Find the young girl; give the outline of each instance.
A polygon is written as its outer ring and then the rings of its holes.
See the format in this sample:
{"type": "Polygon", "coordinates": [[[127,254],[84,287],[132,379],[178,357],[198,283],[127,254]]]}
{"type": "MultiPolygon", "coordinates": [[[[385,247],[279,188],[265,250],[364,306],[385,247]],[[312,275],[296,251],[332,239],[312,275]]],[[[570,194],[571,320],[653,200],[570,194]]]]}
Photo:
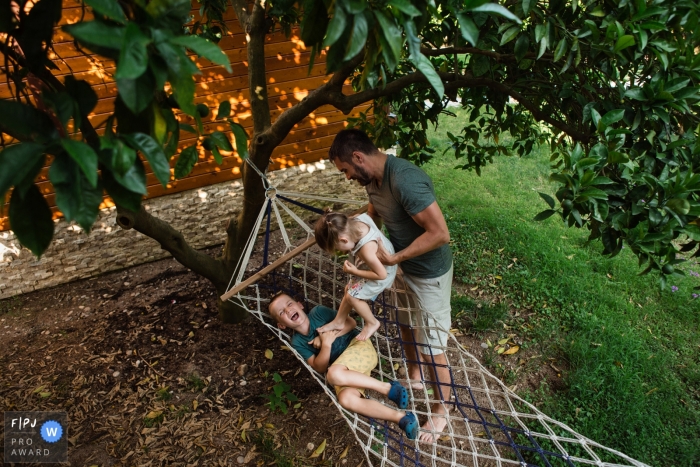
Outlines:
{"type": "Polygon", "coordinates": [[[365,322],[365,326],[357,337],[358,340],[366,340],[379,328],[380,323],[373,315],[369,306],[364,300],[374,300],[384,290],[393,284],[398,266],[385,266],[377,259],[378,241],[382,241],[385,249],[394,254],[394,247],[378,228],[370,216],[365,213],[352,218],[342,213],[337,213],[328,211],[315,224],[315,236],[318,246],[329,253],[337,251],[348,252],[353,255],[354,262],[346,261],[342,270],[358,278],[351,278],[335,319],[331,322],[319,328],[319,332],[341,330],[351,309],[355,309],[365,322]]]}

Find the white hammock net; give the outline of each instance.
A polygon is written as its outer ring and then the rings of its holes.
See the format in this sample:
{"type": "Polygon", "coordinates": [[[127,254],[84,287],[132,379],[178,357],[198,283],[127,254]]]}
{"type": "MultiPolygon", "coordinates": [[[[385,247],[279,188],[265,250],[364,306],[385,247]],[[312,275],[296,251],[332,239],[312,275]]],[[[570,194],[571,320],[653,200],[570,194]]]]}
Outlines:
{"type": "MultiPolygon", "coordinates": [[[[290,335],[279,329],[267,311],[270,297],[281,290],[304,301],[307,313],[316,305],[338,309],[348,277],[342,270],[342,261],[323,252],[314,244],[229,299],[243,306],[282,340],[319,383],[346,419],[371,466],[569,466],[584,465],[607,466],[646,466],[640,462],[578,434],[566,425],[547,416],[519,397],[468,353],[451,333],[443,349],[453,379],[451,400],[442,402],[449,411],[446,427],[435,443],[425,443],[407,438],[394,423],[366,418],[346,410],[338,403],[333,388],[326,384],[325,377],[314,371],[290,345],[290,335]]],[[[365,202],[285,192],[270,187],[255,230],[249,241],[238,272],[231,280],[229,290],[256,273],[261,267],[288,252],[313,236],[310,226],[303,220],[293,199],[306,198],[331,204],[340,202],[361,204],[365,202]],[[263,250],[264,260],[250,260],[253,249],[263,250]],[[288,228],[295,223],[302,229],[288,228]]],[[[398,295],[407,291],[393,288],[386,291],[374,302],[373,311],[382,324],[372,338],[380,360],[372,376],[381,380],[400,380],[409,388],[410,402],[407,411],[413,411],[422,426],[431,416],[431,405],[440,402],[439,391],[431,390],[430,377],[423,364],[423,389],[415,390],[407,383],[408,363],[396,322],[394,318],[398,295]]],[[[384,396],[367,390],[367,396],[394,407],[384,396]]],[[[424,331],[420,323],[413,322],[411,327],[416,333],[424,331]]],[[[429,354],[429,349],[419,349],[422,354],[429,354]]],[[[446,388],[451,382],[440,382],[446,388]]]]}

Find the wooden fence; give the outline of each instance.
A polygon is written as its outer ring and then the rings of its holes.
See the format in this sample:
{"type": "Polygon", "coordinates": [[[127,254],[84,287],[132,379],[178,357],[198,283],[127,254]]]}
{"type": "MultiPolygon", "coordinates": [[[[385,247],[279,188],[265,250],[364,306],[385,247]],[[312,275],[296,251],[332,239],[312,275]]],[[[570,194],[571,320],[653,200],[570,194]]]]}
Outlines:
{"type": "MultiPolygon", "coordinates": [[[[248,88],[246,37],[230,7],[224,20],[230,32],[218,43],[228,56],[232,65],[232,73],[204,59],[195,60],[202,73],[197,76],[195,103],[205,103],[210,109],[210,116],[203,119],[204,133],[218,130],[229,134],[228,128],[211,120],[221,101],[228,100],[231,104],[233,118],[250,132],[252,125],[248,88]]],[[[267,37],[265,54],[270,108],[273,120],[286,109],[303,99],[307,94],[330,78],[325,73],[325,54],[315,58],[314,66],[309,73],[310,52],[295,34],[288,38],[280,31],[267,37]]],[[[91,83],[99,98],[95,111],[88,118],[100,134],[112,108],[117,91],[113,75],[116,63],[77,49],[71,36],[61,30],[60,25],[78,22],[82,15],[89,19],[90,15],[77,0],[65,0],[62,19],[54,34],[54,52],[51,57],[60,69],[54,72],[61,81],[69,74],[91,83]]],[[[345,127],[347,116],[330,106],[323,106],[297,125],[273,154],[271,170],[317,161],[325,158],[335,134],[345,127]]],[[[175,181],[171,168],[171,179],[166,189],[161,185],[145,161],[148,192],[147,199],[240,178],[241,160],[235,152],[222,152],[223,162],[220,166],[199,144],[199,160],[187,177],[175,181]]],[[[36,180],[56,218],[61,215],[56,206],[54,188],[48,180],[48,165],[43,169],[36,180]]],[[[0,98],[5,99],[13,97],[4,75],[0,72],[0,98]]],[[[193,133],[180,132],[180,148],[191,145],[198,139],[193,133]]],[[[0,231],[10,229],[6,205],[0,213],[0,231]]],[[[190,117],[181,114],[177,116],[182,123],[194,123],[190,117]]],[[[114,205],[105,194],[102,207],[114,205]]],[[[368,107],[366,105],[355,109],[351,116],[355,116],[368,107]]],[[[198,17],[198,9],[192,9],[192,16],[198,17]]],[[[347,83],[344,92],[351,93],[351,87],[347,83]]],[[[3,134],[4,141],[11,144],[12,140],[3,134]]],[[[170,162],[173,168],[177,157],[170,162]]]]}

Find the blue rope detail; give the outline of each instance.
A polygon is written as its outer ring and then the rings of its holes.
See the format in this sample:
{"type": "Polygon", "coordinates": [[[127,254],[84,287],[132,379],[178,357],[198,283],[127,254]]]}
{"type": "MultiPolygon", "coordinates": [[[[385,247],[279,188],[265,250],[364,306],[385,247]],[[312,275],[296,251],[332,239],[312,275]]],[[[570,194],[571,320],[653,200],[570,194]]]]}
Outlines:
{"type": "Polygon", "coordinates": [[[262,266],[264,267],[268,265],[269,242],[270,238],[271,222],[272,200],[268,204],[266,213],[267,221],[266,225],[265,242],[263,256],[262,266]]]}
{"type": "Polygon", "coordinates": [[[301,207],[305,209],[321,215],[324,213],[323,210],[314,207],[289,198],[279,194],[277,194],[277,197],[295,205],[301,207]]]}

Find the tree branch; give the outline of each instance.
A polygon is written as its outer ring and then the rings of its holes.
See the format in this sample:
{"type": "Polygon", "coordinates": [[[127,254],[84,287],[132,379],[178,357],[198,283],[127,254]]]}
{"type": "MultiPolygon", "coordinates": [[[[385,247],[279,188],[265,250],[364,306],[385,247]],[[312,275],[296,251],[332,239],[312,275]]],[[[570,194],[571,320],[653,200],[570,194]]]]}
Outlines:
{"type": "MultiPolygon", "coordinates": [[[[346,81],[363,60],[363,54],[359,54],[356,57],[348,62],[332,75],[329,81],[312,91],[301,101],[282,113],[271,126],[267,133],[270,141],[277,145],[281,143],[295,125],[304,119],[312,112],[323,105],[330,104],[335,95],[342,95],[342,88],[346,81]]],[[[344,113],[348,113],[351,109],[344,113]]]]}
{"type": "Polygon", "coordinates": [[[133,229],[155,240],[179,262],[196,273],[210,280],[219,290],[221,285],[225,286],[228,280],[228,276],[221,262],[200,251],[195,250],[186,242],[182,233],[175,229],[168,223],[149,214],[143,206],[137,213],[132,212],[117,206],[117,223],[124,229],[133,229]]]}
{"type": "Polygon", "coordinates": [[[233,8],[239,20],[239,22],[243,31],[246,31],[246,26],[248,22],[250,14],[248,7],[248,0],[231,0],[233,8]]]}
{"type": "MultiPolygon", "coordinates": [[[[437,56],[459,54],[483,55],[493,58],[497,62],[513,62],[517,60],[515,54],[502,54],[492,51],[484,50],[473,47],[447,47],[443,48],[421,48],[421,53],[426,56],[437,56]]],[[[547,53],[538,59],[538,61],[551,61],[553,58],[553,54],[547,53]]],[[[537,54],[529,52],[523,57],[536,60],[537,54]]]]}

